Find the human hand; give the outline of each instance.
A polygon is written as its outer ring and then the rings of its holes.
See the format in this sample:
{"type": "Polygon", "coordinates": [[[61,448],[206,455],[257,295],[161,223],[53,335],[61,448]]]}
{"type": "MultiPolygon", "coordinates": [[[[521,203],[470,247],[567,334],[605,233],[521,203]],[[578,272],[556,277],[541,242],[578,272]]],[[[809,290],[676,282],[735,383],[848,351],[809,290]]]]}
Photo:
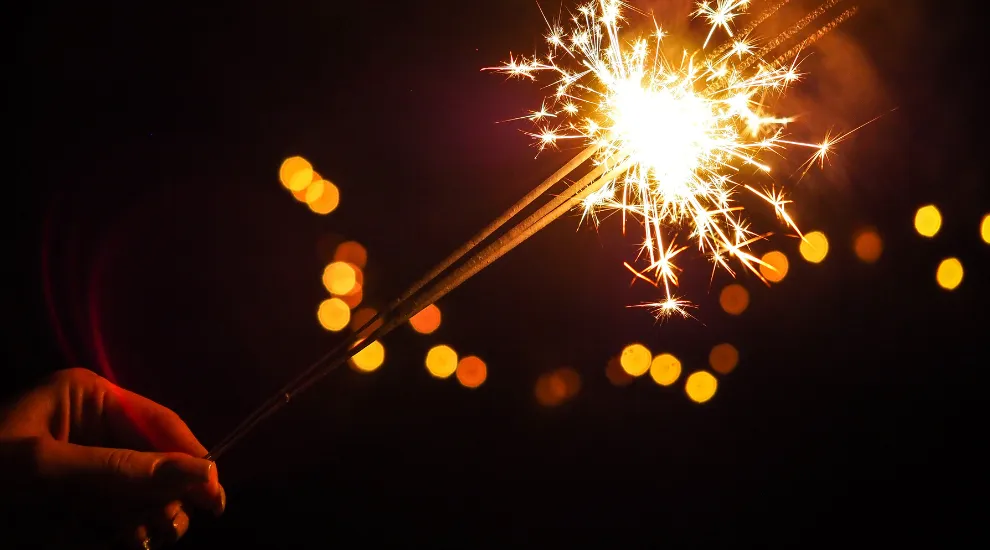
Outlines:
{"type": "Polygon", "coordinates": [[[188,529],[191,508],[201,508],[219,515],[225,507],[225,493],[219,483],[215,463],[202,458],[207,452],[176,413],[146,398],[123,389],[88,370],[78,368],[59,371],[44,383],[0,409],[0,512],[27,544],[54,545],[61,547],[104,547],[115,544],[133,548],[150,548],[178,540],[188,529]]]}

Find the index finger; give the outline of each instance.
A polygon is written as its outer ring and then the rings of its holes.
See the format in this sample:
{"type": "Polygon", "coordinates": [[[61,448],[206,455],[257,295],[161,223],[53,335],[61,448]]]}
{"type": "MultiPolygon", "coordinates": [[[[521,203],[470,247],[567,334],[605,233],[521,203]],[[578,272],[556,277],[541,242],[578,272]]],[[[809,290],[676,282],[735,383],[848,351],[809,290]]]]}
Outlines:
{"type": "Polygon", "coordinates": [[[114,434],[124,442],[160,452],[183,452],[199,458],[204,457],[208,451],[198,440],[183,420],[173,411],[145,397],[110,383],[110,391],[105,400],[104,411],[114,434]]]}

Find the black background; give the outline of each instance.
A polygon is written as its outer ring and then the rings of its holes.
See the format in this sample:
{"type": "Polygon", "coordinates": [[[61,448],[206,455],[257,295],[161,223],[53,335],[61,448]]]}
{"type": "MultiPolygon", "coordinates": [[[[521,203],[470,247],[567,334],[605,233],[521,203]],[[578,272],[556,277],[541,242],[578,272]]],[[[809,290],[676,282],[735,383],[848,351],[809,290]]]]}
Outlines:
{"type": "MultiPolygon", "coordinates": [[[[500,540],[528,546],[546,529],[560,542],[589,533],[678,546],[812,544],[831,536],[848,543],[867,535],[884,542],[930,536],[943,543],[975,534],[984,474],[979,378],[986,366],[987,245],[979,239],[979,219],[990,210],[985,175],[985,117],[978,21],[937,2],[863,2],[860,15],[814,49],[804,68],[813,74],[795,95],[818,109],[800,120],[811,132],[842,131],[883,114],[840,147],[830,172],[814,172],[793,190],[795,216],[802,228],[825,230],[833,248],[820,266],[799,259],[796,239],[781,234],[756,249],[780,248],[792,259],[787,279],[770,289],[741,272],[753,302],[743,316],[731,319],[718,308],[717,291],[731,279],[696,260],[686,262],[684,293],[698,304],[697,320],[655,325],[645,310],[625,307],[649,296],[620,265],[636,251],[611,218],[596,232],[571,217],[553,225],[440,302],[445,322],[433,336],[418,335],[404,327],[386,338],[387,363],[373,375],[337,372],[233,449],[218,465],[230,502],[222,520],[198,520],[180,547],[367,545],[381,540],[482,546],[500,540]],[[678,355],[690,371],[704,367],[710,346],[728,340],[741,350],[740,368],[721,379],[716,398],[702,406],[690,403],[680,386],[662,390],[647,379],[619,389],[604,377],[605,362],[633,340],[678,355]],[[489,380],[475,392],[431,377],[421,365],[424,351],[439,342],[487,360],[489,380]],[[543,408],[532,397],[538,375],[568,365],[583,375],[582,392],[562,407],[543,408]],[[851,252],[854,233],[875,226],[886,246],[878,264],[863,264],[851,252]],[[911,227],[914,210],[929,201],[938,204],[946,219],[936,239],[922,239],[911,227]],[[944,256],[960,257],[967,271],[962,287],[947,293],[934,284],[935,267],[944,256]]],[[[540,46],[544,25],[534,1],[516,0],[490,3],[247,2],[226,6],[146,2],[21,6],[8,87],[13,155],[5,198],[7,298],[4,312],[9,391],[73,363],[110,371],[119,383],[176,409],[209,447],[280,384],[338,341],[318,327],[313,312],[324,296],[318,242],[329,235],[357,239],[369,249],[365,303],[380,306],[566,159],[568,151],[536,153],[521,124],[494,124],[539,106],[541,89],[478,70],[540,46]],[[328,217],[316,216],[290,197],[276,180],[281,159],[300,153],[342,190],[342,206],[328,217]],[[45,298],[45,271],[60,329],[55,330],[45,298]]],[[[777,230],[773,217],[754,210],[755,225],[777,230]]],[[[654,3],[661,15],[678,3],[654,3]]]]}

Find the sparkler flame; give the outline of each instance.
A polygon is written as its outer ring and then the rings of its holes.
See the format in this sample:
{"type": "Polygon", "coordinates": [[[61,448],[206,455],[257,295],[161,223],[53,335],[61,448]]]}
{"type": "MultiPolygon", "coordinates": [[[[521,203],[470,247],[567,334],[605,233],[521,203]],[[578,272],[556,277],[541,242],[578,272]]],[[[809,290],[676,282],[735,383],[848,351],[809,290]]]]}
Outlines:
{"type": "MultiPolygon", "coordinates": [[[[661,51],[666,34],[655,21],[653,35],[629,40],[621,35],[625,3],[618,0],[594,0],[579,7],[571,17],[569,30],[553,23],[546,38],[550,50],[542,57],[513,57],[501,66],[487,69],[533,80],[544,74],[552,75],[554,92],[528,117],[539,129],[532,134],[541,150],[565,140],[578,140],[599,146],[595,162],[613,167],[631,160],[631,168],[584,200],[584,214],[597,221],[596,212],[618,210],[640,221],[645,233],[640,256],[647,261],[644,270],[624,264],[639,278],[663,290],[662,300],[644,306],[652,307],[658,318],[686,314],[690,304],[674,295],[679,270],[672,260],[687,248],[666,235],[670,228],[686,228],[699,251],[709,257],[714,265],[733,273],[726,260],[733,257],[762,279],[758,266],[765,263],[747,251],[750,244],[768,235],[751,232],[736,200],[738,191],[745,188],[770,205],[780,220],[801,234],[785,207],[790,202],[776,189],[761,190],[738,180],[749,173],[770,173],[771,167],[761,159],[765,154],[796,146],[816,150],[802,167],[805,173],[815,162],[824,163],[836,143],[849,134],[814,144],[787,139],[784,131],[791,118],[773,114],[769,104],[799,78],[796,55],[790,60],[764,61],[749,32],[735,33],[732,22],[749,8],[750,0],[721,0],[698,3],[694,16],[704,18],[710,27],[704,47],[673,62],[661,51]],[[708,53],[705,49],[720,30],[728,40],[708,53]]],[[[839,0],[830,0],[798,24],[805,25],[839,0]]],[[[829,27],[812,38],[818,39],[829,27]]]]}

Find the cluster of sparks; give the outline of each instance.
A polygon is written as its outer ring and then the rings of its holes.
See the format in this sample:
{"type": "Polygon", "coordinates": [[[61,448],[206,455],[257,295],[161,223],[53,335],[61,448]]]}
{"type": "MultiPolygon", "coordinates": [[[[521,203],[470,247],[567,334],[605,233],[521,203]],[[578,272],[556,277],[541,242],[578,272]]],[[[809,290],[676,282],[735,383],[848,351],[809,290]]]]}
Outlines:
{"type": "Polygon", "coordinates": [[[549,22],[548,53],[539,57],[514,57],[494,71],[534,80],[550,74],[554,92],[528,118],[538,125],[534,136],[540,149],[572,139],[599,147],[594,161],[610,167],[629,166],[622,176],[606,184],[584,201],[585,215],[597,220],[597,212],[618,210],[636,220],[645,229],[639,261],[647,264],[641,270],[625,264],[636,276],[663,291],[661,300],[648,304],[660,319],[675,314],[686,315],[691,304],[675,295],[680,271],[673,260],[692,245],[712,260],[714,268],[722,267],[733,273],[727,260],[733,257],[758,276],[762,261],[748,252],[750,244],[768,235],[752,232],[736,199],[742,190],[752,193],[773,209],[778,219],[801,234],[785,207],[789,202],[776,188],[758,188],[741,180],[748,176],[770,173],[771,167],[761,158],[795,145],[815,150],[802,169],[826,162],[831,147],[848,134],[830,138],[816,144],[788,140],[784,130],[792,119],[772,113],[769,103],[799,78],[796,60],[765,62],[753,38],[734,30],[734,20],[748,9],[750,0],[721,0],[699,3],[694,14],[710,26],[701,51],[683,53],[675,62],[662,53],[666,34],[654,20],[652,34],[630,40],[620,35],[626,4],[617,0],[593,0],[573,13],[568,29],[549,22]],[[678,244],[676,231],[687,231],[690,244],[678,244]],[[725,42],[709,49],[714,39],[724,32],[725,42]]]}

